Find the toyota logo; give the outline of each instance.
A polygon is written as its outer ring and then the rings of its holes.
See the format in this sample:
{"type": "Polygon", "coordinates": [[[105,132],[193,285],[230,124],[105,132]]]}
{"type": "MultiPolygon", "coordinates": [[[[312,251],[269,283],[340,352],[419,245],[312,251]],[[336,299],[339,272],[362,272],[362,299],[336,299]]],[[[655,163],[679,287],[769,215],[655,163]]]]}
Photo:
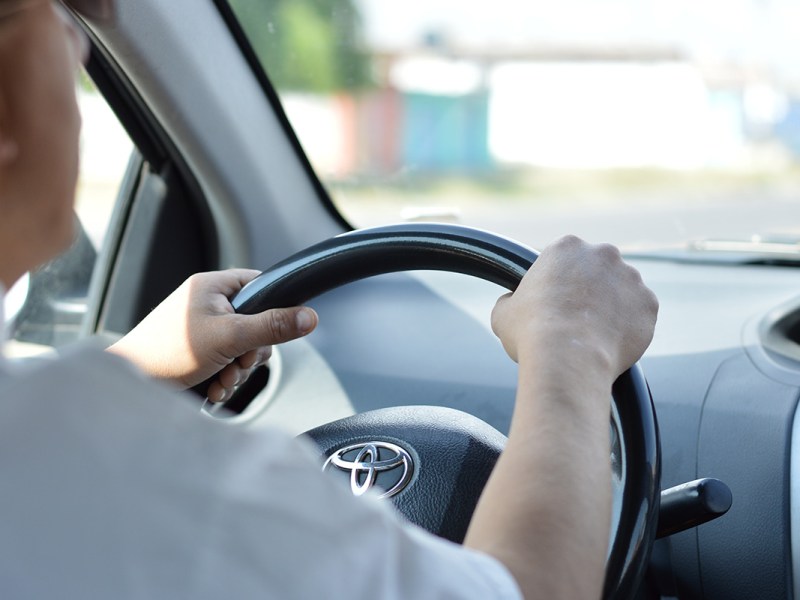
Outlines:
{"type": "Polygon", "coordinates": [[[382,486],[385,490],[378,498],[386,498],[397,494],[409,484],[413,471],[413,464],[410,454],[399,446],[391,443],[373,441],[373,442],[351,445],[336,451],[329,457],[323,466],[323,472],[331,467],[350,473],[350,485],[352,492],[355,496],[361,496],[374,486],[380,474],[384,474],[385,482],[382,486]]]}

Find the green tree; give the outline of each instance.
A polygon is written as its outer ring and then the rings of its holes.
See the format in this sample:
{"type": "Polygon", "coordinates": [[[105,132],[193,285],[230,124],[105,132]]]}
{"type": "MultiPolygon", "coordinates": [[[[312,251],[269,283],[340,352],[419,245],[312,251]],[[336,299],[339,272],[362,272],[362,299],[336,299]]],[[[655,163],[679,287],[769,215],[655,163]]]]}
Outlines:
{"type": "Polygon", "coordinates": [[[230,0],[231,5],[259,59],[276,88],[321,93],[362,88],[370,84],[368,55],[363,46],[361,17],[352,0],[230,0]]]}

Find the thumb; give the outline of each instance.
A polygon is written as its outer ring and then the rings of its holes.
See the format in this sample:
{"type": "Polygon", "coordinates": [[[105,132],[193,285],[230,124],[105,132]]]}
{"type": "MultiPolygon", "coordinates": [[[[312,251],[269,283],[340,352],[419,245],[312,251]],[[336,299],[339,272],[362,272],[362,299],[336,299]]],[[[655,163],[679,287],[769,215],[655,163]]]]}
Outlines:
{"type": "Polygon", "coordinates": [[[244,351],[257,347],[282,343],[304,336],[313,331],[318,322],[318,316],[314,310],[306,307],[293,307],[289,308],[272,309],[252,315],[239,315],[239,340],[248,346],[244,351]]]}

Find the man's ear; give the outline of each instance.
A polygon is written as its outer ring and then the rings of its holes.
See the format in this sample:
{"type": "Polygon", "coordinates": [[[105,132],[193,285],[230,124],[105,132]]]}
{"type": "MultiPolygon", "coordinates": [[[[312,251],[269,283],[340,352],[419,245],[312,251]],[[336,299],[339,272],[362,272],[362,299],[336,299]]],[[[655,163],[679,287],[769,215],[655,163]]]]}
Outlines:
{"type": "Polygon", "coordinates": [[[0,85],[0,168],[1,168],[13,163],[19,155],[19,147],[15,138],[12,133],[13,129],[11,126],[11,117],[7,107],[7,103],[5,95],[5,91],[0,85]]]}

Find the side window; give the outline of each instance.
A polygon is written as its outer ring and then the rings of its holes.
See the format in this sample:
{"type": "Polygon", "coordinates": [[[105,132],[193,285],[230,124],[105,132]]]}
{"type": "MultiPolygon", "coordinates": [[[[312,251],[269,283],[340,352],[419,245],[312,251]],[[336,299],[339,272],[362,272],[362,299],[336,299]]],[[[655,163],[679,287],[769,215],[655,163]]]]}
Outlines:
{"type": "Polygon", "coordinates": [[[83,119],[81,138],[81,167],[76,197],[76,238],[71,248],[60,257],[25,276],[7,294],[5,305],[7,336],[4,353],[9,356],[25,356],[39,353],[75,340],[80,336],[87,314],[89,287],[99,254],[104,244],[113,212],[133,149],[133,144],[109,107],[87,77],[83,76],[78,85],[78,97],[83,119]]]}

